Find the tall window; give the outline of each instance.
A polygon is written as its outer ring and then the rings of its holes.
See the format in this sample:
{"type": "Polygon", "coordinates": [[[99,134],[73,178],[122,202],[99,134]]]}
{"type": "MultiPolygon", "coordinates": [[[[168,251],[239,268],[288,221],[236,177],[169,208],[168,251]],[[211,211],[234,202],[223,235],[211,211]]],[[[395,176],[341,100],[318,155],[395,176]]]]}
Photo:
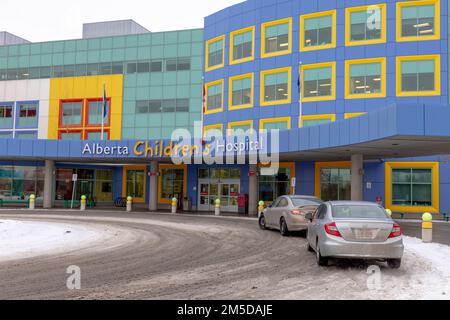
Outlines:
{"type": "Polygon", "coordinates": [[[37,118],[37,105],[33,104],[19,104],[18,109],[19,116],[18,117],[18,124],[16,124],[20,127],[37,127],[38,123],[37,118]]]}
{"type": "Polygon", "coordinates": [[[376,97],[381,97],[385,95],[385,61],[384,57],[379,59],[361,60],[346,61],[346,98],[354,98],[359,97],[363,98],[376,97]]]}
{"type": "Polygon", "coordinates": [[[397,60],[400,77],[397,81],[397,94],[401,96],[404,95],[440,95],[440,56],[416,56],[414,57],[398,57],[397,60]]]}
{"type": "Polygon", "coordinates": [[[397,41],[403,41],[428,40],[438,40],[440,37],[440,0],[425,0],[423,1],[419,1],[401,2],[397,3],[397,41]]]}
{"type": "Polygon", "coordinates": [[[174,197],[183,197],[184,191],[184,169],[161,169],[161,190],[160,199],[170,200],[174,197]]]}
{"type": "Polygon", "coordinates": [[[145,192],[145,170],[127,170],[126,173],[126,195],[128,196],[132,196],[133,198],[142,199],[145,197],[144,190],[145,192]]]}
{"type": "Polygon", "coordinates": [[[0,105],[0,128],[12,128],[13,126],[13,106],[11,105],[0,105]]]}
{"type": "Polygon", "coordinates": [[[230,87],[231,99],[229,105],[230,109],[233,109],[233,107],[241,108],[246,107],[251,107],[253,99],[253,74],[249,74],[230,78],[230,87]]]}
{"type": "Polygon", "coordinates": [[[77,125],[81,125],[82,123],[82,115],[83,103],[84,102],[81,101],[77,102],[63,102],[61,108],[62,106],[61,124],[64,126],[77,125]]]}
{"type": "Polygon", "coordinates": [[[292,19],[290,18],[280,20],[266,23],[262,24],[262,58],[267,57],[290,53],[291,52],[292,26],[292,19]]]}
{"type": "Polygon", "coordinates": [[[302,101],[316,101],[333,99],[335,95],[335,84],[334,80],[335,74],[335,63],[323,63],[325,64],[307,65],[301,67],[302,72],[302,101]]]}
{"type": "Polygon", "coordinates": [[[207,94],[206,103],[206,114],[211,113],[219,112],[223,110],[223,80],[219,80],[208,84],[206,86],[206,96],[207,94]]]}
{"type": "Polygon", "coordinates": [[[392,204],[400,206],[416,206],[425,207],[432,206],[432,169],[392,169],[392,204]]]}
{"type": "Polygon", "coordinates": [[[351,200],[351,170],[347,168],[321,168],[320,173],[321,199],[325,201],[342,200],[351,200]]]}
{"type": "Polygon", "coordinates": [[[290,87],[291,73],[290,68],[282,68],[284,69],[279,69],[264,71],[261,72],[261,91],[261,105],[268,105],[288,103],[290,102],[290,87]]]}
{"type": "Polygon", "coordinates": [[[222,67],[224,64],[224,52],[225,36],[221,36],[208,41],[207,40],[206,47],[207,60],[206,63],[206,71],[213,70],[222,67]]]}
{"type": "Polygon", "coordinates": [[[292,193],[291,182],[291,178],[295,176],[293,169],[289,166],[281,167],[275,171],[271,168],[260,168],[259,187],[259,199],[265,202],[271,203],[281,196],[290,194],[292,193]]]}
{"type": "Polygon", "coordinates": [[[347,21],[346,30],[346,45],[371,44],[385,42],[386,36],[386,4],[377,4],[368,6],[349,8],[346,9],[346,17],[347,21]]]}
{"type": "Polygon", "coordinates": [[[254,37],[254,27],[247,28],[235,31],[230,34],[231,47],[230,56],[230,64],[238,63],[248,61],[253,59],[254,55],[253,49],[254,47],[253,39],[254,37]]]}
{"type": "MultiPolygon", "coordinates": [[[[102,121],[102,118],[104,114],[104,110],[103,101],[88,101],[87,104],[88,104],[87,109],[88,107],[88,125],[101,125],[102,121]]],[[[106,113],[104,117],[104,124],[107,125],[109,124],[110,104],[108,100],[106,109],[106,113]]]]}
{"type": "Polygon", "coordinates": [[[35,194],[37,201],[42,200],[44,185],[44,175],[43,168],[37,167],[4,166],[0,166],[0,199],[11,200],[27,200],[31,194],[35,194]]]}
{"type": "Polygon", "coordinates": [[[335,45],[335,33],[334,29],[335,27],[336,11],[328,11],[326,12],[317,13],[301,16],[301,30],[304,30],[301,34],[301,51],[305,51],[322,49],[334,47],[335,45]]]}

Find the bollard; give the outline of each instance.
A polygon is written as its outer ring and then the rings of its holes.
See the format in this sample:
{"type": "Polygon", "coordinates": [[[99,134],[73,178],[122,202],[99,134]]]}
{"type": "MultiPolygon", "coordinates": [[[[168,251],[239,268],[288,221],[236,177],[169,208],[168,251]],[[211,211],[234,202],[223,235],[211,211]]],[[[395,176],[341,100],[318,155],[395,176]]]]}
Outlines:
{"type": "Polygon", "coordinates": [[[215,202],[215,214],[216,216],[220,216],[221,214],[221,201],[220,199],[216,199],[215,202]]]}
{"type": "Polygon", "coordinates": [[[178,200],[177,198],[173,198],[172,200],[171,207],[172,211],[171,209],[172,214],[176,214],[177,212],[178,200]]]}
{"type": "Polygon", "coordinates": [[[127,212],[131,212],[132,210],[133,198],[130,196],[128,196],[127,199],[126,210],[127,212]]]}
{"type": "Polygon", "coordinates": [[[422,239],[424,243],[431,243],[433,240],[433,222],[432,224],[433,216],[429,213],[424,213],[422,217],[423,222],[422,225],[422,239]]]}
{"type": "Polygon", "coordinates": [[[35,195],[33,194],[31,194],[29,198],[29,208],[30,210],[34,210],[35,208],[35,195]]]}
{"type": "Polygon", "coordinates": [[[80,206],[80,210],[83,211],[87,210],[86,209],[86,201],[87,197],[84,195],[82,196],[81,197],[80,206]]]}
{"type": "Polygon", "coordinates": [[[392,213],[393,214],[391,210],[389,209],[384,210],[386,211],[386,213],[390,216],[388,217],[392,217],[392,213]]]}
{"type": "Polygon", "coordinates": [[[263,213],[265,208],[265,203],[264,201],[260,201],[259,204],[258,209],[258,213],[260,217],[263,213]]]}

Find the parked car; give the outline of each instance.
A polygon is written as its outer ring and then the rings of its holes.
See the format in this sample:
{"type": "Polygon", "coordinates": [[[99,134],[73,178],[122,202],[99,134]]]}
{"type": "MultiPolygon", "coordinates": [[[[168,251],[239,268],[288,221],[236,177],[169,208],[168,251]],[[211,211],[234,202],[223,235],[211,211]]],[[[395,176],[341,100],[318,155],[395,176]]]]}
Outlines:
{"type": "Polygon", "coordinates": [[[300,196],[288,195],[286,196],[282,196],[275,200],[273,204],[267,208],[265,210],[259,217],[259,225],[261,229],[274,229],[279,230],[283,236],[288,236],[290,231],[296,231],[307,230],[309,221],[306,218],[306,214],[315,212],[319,205],[323,203],[320,199],[310,196],[300,196]]]}
{"type": "Polygon", "coordinates": [[[377,204],[365,202],[335,201],[337,202],[327,202],[320,205],[314,214],[308,213],[306,218],[310,220],[307,238],[309,252],[316,252],[317,262],[320,266],[327,266],[330,258],[348,258],[387,261],[390,268],[400,268],[404,250],[402,231],[400,226],[389,216],[384,208],[377,204]]]}

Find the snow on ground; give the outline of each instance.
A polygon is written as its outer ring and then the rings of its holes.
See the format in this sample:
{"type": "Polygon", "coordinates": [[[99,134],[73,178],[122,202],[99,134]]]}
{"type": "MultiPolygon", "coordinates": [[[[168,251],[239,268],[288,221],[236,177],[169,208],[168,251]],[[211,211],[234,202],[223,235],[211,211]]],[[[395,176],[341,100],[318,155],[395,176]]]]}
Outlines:
{"type": "Polygon", "coordinates": [[[0,220],[0,262],[28,258],[41,255],[67,252],[74,249],[86,247],[103,238],[100,232],[94,228],[89,228],[71,224],[59,223],[33,222],[26,221],[0,220]]]}

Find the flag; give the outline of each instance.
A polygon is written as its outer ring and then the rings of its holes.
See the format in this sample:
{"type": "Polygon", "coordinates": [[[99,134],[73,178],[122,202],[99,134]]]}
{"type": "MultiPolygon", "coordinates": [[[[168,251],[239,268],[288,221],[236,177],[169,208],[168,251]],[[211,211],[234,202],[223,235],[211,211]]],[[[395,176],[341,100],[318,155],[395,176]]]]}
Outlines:
{"type": "Polygon", "coordinates": [[[103,95],[103,101],[102,99],[103,105],[103,119],[107,117],[108,113],[107,106],[108,101],[107,100],[106,90],[106,86],[104,86],[103,95]]]}
{"type": "Polygon", "coordinates": [[[203,85],[203,94],[202,107],[203,115],[206,111],[206,87],[207,86],[203,85]]]}

